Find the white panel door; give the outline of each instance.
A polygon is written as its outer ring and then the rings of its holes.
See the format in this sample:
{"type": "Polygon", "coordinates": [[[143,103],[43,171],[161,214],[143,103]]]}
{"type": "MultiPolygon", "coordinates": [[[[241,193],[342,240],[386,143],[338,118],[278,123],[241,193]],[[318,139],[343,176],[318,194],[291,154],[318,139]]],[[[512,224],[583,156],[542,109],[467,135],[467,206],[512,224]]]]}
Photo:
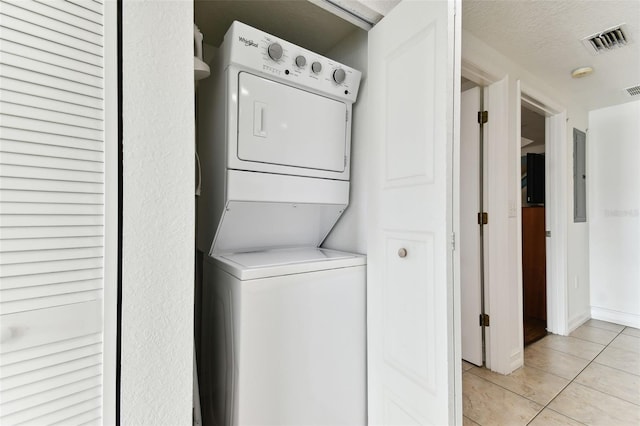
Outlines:
{"type": "Polygon", "coordinates": [[[454,360],[453,288],[451,239],[452,213],[452,182],[454,41],[452,35],[454,28],[453,4],[446,1],[403,1],[369,32],[370,141],[375,154],[372,177],[370,239],[368,255],[368,407],[370,424],[399,425],[454,424],[455,408],[454,373],[459,360],[454,360]]]}
{"type": "Polygon", "coordinates": [[[481,92],[478,86],[462,93],[460,119],[461,126],[460,149],[460,226],[458,242],[460,253],[461,330],[462,358],[467,361],[477,365],[482,365],[482,330],[479,324],[479,316],[481,312],[480,273],[480,236],[477,215],[479,211],[480,157],[479,141],[480,131],[477,114],[480,109],[480,100],[481,92]]]}
{"type": "Polygon", "coordinates": [[[347,119],[346,121],[347,107],[344,103],[246,73],[242,71],[239,76],[238,137],[238,158],[247,161],[341,172],[346,168],[347,119]]]}

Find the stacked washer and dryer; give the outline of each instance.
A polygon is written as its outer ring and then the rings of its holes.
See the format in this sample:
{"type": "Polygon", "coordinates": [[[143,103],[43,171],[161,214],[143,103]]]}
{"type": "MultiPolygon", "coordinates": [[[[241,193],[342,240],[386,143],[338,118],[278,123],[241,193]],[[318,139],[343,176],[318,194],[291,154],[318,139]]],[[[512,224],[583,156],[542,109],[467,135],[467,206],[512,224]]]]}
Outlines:
{"type": "Polygon", "coordinates": [[[198,248],[205,253],[202,289],[202,307],[199,370],[204,425],[270,424],[274,425],[329,424],[366,424],[365,256],[318,248],[349,204],[351,116],[362,73],[341,64],[236,21],[228,31],[212,67],[212,78],[200,82],[198,108],[199,155],[202,166],[202,190],[198,203],[198,248]]]}

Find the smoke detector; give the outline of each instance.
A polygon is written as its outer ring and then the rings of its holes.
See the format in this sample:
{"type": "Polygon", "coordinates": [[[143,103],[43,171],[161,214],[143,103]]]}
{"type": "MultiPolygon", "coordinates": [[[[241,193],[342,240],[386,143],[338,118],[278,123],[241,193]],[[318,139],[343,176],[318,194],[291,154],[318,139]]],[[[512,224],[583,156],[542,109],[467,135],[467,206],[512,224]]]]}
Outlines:
{"type": "Polygon", "coordinates": [[[623,47],[632,42],[626,28],[626,24],[620,24],[620,25],[612,27],[594,34],[590,36],[586,37],[581,40],[583,44],[592,54],[596,55],[623,47]]]}
{"type": "Polygon", "coordinates": [[[593,68],[588,66],[584,67],[581,67],[574,70],[571,73],[572,78],[581,78],[589,75],[593,72],[593,68]]]}

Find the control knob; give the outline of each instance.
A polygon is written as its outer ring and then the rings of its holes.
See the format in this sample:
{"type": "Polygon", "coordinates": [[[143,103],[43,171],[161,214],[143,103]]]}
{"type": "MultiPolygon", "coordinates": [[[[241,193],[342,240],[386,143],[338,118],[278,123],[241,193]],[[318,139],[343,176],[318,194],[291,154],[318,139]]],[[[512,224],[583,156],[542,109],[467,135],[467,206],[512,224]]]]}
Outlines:
{"type": "Polygon", "coordinates": [[[340,84],[344,82],[346,77],[346,74],[344,70],[340,68],[339,68],[335,70],[333,74],[333,79],[336,83],[340,84]]]}
{"type": "Polygon", "coordinates": [[[268,48],[268,54],[274,61],[278,61],[282,56],[283,52],[282,46],[280,44],[276,43],[272,43],[268,48]]]}
{"type": "Polygon", "coordinates": [[[316,74],[319,74],[322,70],[322,65],[321,63],[316,61],[317,62],[313,62],[311,67],[312,71],[316,74]]]}
{"type": "Polygon", "coordinates": [[[295,64],[300,68],[301,68],[305,67],[306,63],[306,59],[305,57],[300,55],[295,58],[295,64]]]}

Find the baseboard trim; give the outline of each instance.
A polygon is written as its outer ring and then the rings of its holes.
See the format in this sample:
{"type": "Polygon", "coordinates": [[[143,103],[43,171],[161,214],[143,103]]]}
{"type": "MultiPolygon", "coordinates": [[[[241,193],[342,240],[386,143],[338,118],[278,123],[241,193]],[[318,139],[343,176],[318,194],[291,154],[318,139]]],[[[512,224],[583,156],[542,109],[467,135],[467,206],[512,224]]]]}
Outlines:
{"type": "Polygon", "coordinates": [[[510,358],[510,366],[511,372],[512,372],[521,367],[524,365],[523,351],[516,351],[518,352],[512,354],[510,358]]]}
{"type": "Polygon", "coordinates": [[[569,320],[568,328],[568,332],[567,335],[569,334],[586,322],[593,316],[592,310],[591,312],[587,311],[569,320]]]}
{"type": "Polygon", "coordinates": [[[605,321],[636,328],[640,328],[640,315],[629,313],[617,311],[599,307],[591,306],[591,317],[594,319],[605,321]]]}

